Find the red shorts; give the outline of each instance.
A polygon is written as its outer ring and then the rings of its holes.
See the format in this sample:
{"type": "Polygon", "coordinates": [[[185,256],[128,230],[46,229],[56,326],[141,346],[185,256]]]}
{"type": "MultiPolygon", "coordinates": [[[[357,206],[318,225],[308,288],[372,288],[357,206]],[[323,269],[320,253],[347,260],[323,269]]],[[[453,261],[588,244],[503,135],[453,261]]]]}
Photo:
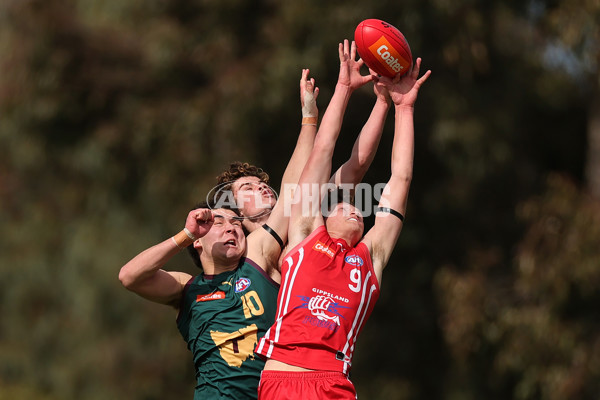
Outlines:
{"type": "Polygon", "coordinates": [[[321,400],[325,399],[332,400],[354,400],[357,398],[354,386],[350,380],[341,372],[318,371],[298,372],[263,370],[258,389],[258,400],[321,400]]]}

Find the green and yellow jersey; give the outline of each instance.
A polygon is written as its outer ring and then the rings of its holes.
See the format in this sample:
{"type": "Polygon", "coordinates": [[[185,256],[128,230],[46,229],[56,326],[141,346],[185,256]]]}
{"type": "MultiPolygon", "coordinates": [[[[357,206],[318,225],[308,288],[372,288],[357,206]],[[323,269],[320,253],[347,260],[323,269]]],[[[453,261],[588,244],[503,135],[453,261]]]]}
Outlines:
{"type": "Polygon", "coordinates": [[[260,374],[264,366],[264,361],[253,352],[258,341],[274,322],[279,284],[274,281],[257,265],[249,259],[243,257],[235,270],[212,276],[200,275],[191,279],[184,290],[177,323],[178,328],[192,353],[196,371],[197,383],[194,399],[256,399],[260,374]]]}

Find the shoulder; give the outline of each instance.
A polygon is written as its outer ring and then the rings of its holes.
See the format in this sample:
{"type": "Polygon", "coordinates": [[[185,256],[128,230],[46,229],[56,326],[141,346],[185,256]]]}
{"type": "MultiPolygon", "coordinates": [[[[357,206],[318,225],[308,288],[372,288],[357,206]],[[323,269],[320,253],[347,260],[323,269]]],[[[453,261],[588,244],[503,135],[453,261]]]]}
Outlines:
{"type": "Polygon", "coordinates": [[[365,260],[368,264],[368,269],[372,271],[378,283],[380,284],[382,279],[383,271],[387,262],[385,249],[381,246],[378,245],[365,238],[354,248],[363,255],[365,260]]]}
{"type": "Polygon", "coordinates": [[[370,262],[371,262],[372,256],[372,249],[363,241],[361,241],[353,248],[354,252],[359,255],[366,258],[370,262]]]}
{"type": "Polygon", "coordinates": [[[182,296],[184,296],[189,292],[191,288],[199,285],[202,281],[202,274],[194,276],[189,275],[185,274],[188,276],[181,275],[178,279],[180,284],[182,288],[182,296]]]}
{"type": "Polygon", "coordinates": [[[304,247],[311,243],[318,241],[331,240],[331,239],[324,225],[321,225],[311,231],[308,231],[306,235],[304,235],[293,242],[291,237],[288,245],[285,250],[286,252],[284,258],[293,253],[297,252],[299,248],[304,247]]]}
{"type": "Polygon", "coordinates": [[[249,276],[253,279],[257,279],[261,280],[278,289],[280,288],[280,283],[271,276],[259,265],[251,259],[247,257],[243,257],[241,261],[240,266],[237,271],[236,275],[241,279],[249,276]]]}

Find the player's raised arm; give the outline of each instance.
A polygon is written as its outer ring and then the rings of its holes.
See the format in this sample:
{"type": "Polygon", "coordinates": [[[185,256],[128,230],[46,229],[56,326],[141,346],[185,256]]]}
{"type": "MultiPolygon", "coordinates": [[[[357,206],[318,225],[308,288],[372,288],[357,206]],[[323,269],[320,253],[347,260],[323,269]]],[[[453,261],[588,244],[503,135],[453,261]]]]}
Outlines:
{"type": "Polygon", "coordinates": [[[159,303],[177,307],[185,285],[192,276],[182,272],[166,271],[162,268],[173,256],[193,242],[195,238],[199,238],[205,235],[212,225],[212,211],[207,209],[197,209],[190,212],[186,220],[185,228],[176,235],[141,252],[122,267],[119,274],[119,279],[125,288],[149,300],[159,303]]]}
{"type": "Polygon", "coordinates": [[[340,131],[345,110],[352,92],[373,79],[372,75],[362,76],[359,70],[363,64],[362,60],[356,60],[356,47],[353,41],[351,45],[347,39],[338,45],[338,52],[340,64],[340,71],[334,93],[320,124],[313,148],[299,181],[299,187],[296,191],[294,200],[291,206],[291,216],[289,234],[290,247],[300,242],[311,231],[322,222],[322,216],[320,212],[321,197],[319,193],[321,185],[329,181],[331,170],[331,162],[336,141],[340,131]]]}
{"type": "Polygon", "coordinates": [[[279,281],[278,266],[279,255],[287,240],[289,217],[289,212],[284,212],[290,208],[287,204],[291,200],[292,192],[286,191],[296,184],[312,150],[317,130],[318,112],[316,101],[319,91],[314,78],[309,78],[309,69],[303,69],[300,81],[300,95],[302,114],[301,130],[293,153],[284,172],[281,183],[280,196],[265,225],[253,231],[248,237],[248,247],[247,256],[261,266],[275,281],[279,281]]]}
{"type": "Polygon", "coordinates": [[[430,75],[432,71],[428,71],[419,79],[421,59],[417,58],[414,68],[402,77],[398,76],[393,80],[384,77],[380,79],[387,87],[395,107],[395,129],[392,152],[391,167],[391,177],[385,188],[379,204],[374,226],[365,236],[363,240],[370,250],[374,268],[378,279],[381,280],[381,274],[387,263],[401,231],[404,218],[413,169],[414,139],[414,126],[413,122],[414,106],[420,88],[430,75]]]}
{"type": "Polygon", "coordinates": [[[294,151],[283,174],[281,185],[282,191],[284,185],[290,183],[297,183],[303,168],[311,152],[317,130],[318,116],[318,109],[316,101],[320,89],[315,84],[315,78],[309,78],[310,69],[303,69],[300,81],[300,95],[302,116],[301,129],[294,151]]]}
{"type": "MultiPolygon", "coordinates": [[[[376,154],[390,106],[390,101],[388,92],[383,83],[374,77],[374,92],[376,96],[376,101],[369,117],[362,129],[354,144],[350,158],[337,170],[331,178],[330,182],[338,186],[344,184],[356,185],[361,182],[366,172],[369,168],[376,154]]],[[[375,76],[377,72],[370,70],[371,75],[375,76]]]]}
{"type": "MultiPolygon", "coordinates": [[[[410,47],[403,34],[395,27],[383,21],[375,19],[368,19],[361,22],[355,30],[355,37],[357,41],[357,49],[367,60],[370,65],[369,71],[372,75],[392,77],[401,71],[410,66],[412,58],[410,47]],[[397,58],[392,57],[388,58],[389,54],[388,50],[392,51],[397,58]],[[381,37],[385,37],[386,44],[381,43],[381,37]],[[377,52],[372,52],[373,46],[377,46],[377,52]]],[[[364,126],[354,145],[350,159],[333,175],[331,182],[337,185],[344,184],[356,185],[361,181],[369,167],[376,153],[389,107],[387,92],[377,79],[374,88],[377,100],[368,121],[364,126]]]]}

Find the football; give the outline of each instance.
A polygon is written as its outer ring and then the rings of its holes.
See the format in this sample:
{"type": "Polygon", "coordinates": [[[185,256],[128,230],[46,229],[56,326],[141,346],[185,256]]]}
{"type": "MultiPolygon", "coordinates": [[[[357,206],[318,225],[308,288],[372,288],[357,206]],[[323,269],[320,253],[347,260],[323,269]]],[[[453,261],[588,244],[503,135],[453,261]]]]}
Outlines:
{"type": "Polygon", "coordinates": [[[367,66],[382,76],[390,77],[391,78],[398,74],[402,75],[410,70],[412,62],[412,56],[409,44],[402,33],[395,27],[388,23],[378,19],[367,19],[359,23],[355,31],[354,38],[358,53],[367,66]]]}

